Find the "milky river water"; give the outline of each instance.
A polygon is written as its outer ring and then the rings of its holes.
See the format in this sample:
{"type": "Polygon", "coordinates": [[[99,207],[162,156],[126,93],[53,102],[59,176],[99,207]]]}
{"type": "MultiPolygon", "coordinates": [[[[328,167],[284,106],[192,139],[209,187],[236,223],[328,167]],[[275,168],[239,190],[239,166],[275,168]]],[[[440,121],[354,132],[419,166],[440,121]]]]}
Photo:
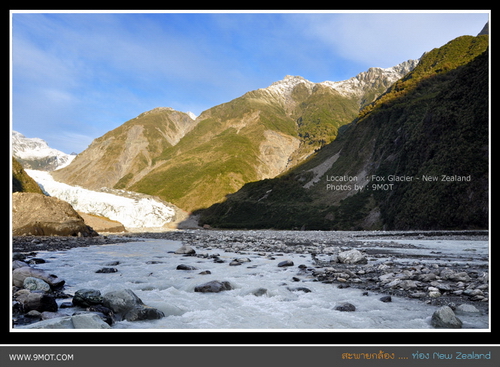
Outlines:
{"type": "MultiPolygon", "coordinates": [[[[383,295],[373,292],[363,295],[363,290],[352,288],[339,289],[336,284],[327,284],[315,281],[305,273],[300,271],[299,265],[314,266],[310,255],[298,254],[272,254],[274,259],[268,258],[268,254],[248,252],[244,254],[227,252],[219,249],[194,248],[198,255],[205,253],[208,257],[186,256],[172,253],[181,246],[182,242],[156,239],[144,239],[143,241],[75,248],[64,251],[39,252],[37,256],[45,259],[46,263],[36,266],[65,280],[65,293],[72,294],[82,288],[98,289],[103,294],[113,290],[130,289],[140,297],[145,304],[163,311],[165,315],[162,319],[149,321],[121,321],[114,324],[113,329],[208,330],[268,330],[272,329],[301,330],[341,330],[358,331],[365,330],[433,329],[430,323],[432,314],[439,307],[429,305],[419,300],[403,298],[392,296],[392,302],[379,301],[383,295]],[[217,293],[202,293],[193,291],[195,287],[211,280],[228,281],[234,289],[217,293]],[[334,308],[344,302],[349,302],[357,308],[354,312],[341,312],[334,308]],[[237,266],[229,266],[231,260],[244,257],[250,260],[237,266]],[[113,273],[95,273],[103,267],[114,267],[118,271],[113,273]],[[194,266],[197,270],[176,270],[179,263],[194,266]],[[278,267],[278,263],[290,259],[295,265],[290,267],[278,267]],[[211,257],[217,253],[224,262],[216,263],[211,257]],[[208,270],[211,274],[199,274],[208,270]]],[[[460,317],[465,330],[488,331],[488,316],[479,316],[460,317]]],[[[74,308],[61,308],[60,312],[71,314],[75,312],[74,308]]],[[[68,302],[66,298],[57,302],[68,302]]]]}

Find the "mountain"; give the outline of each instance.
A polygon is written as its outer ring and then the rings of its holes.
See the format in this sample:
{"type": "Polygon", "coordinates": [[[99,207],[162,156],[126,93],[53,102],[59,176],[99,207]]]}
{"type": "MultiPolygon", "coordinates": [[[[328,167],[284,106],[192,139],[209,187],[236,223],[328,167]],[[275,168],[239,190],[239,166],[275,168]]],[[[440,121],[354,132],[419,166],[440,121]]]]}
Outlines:
{"type": "Polygon", "coordinates": [[[53,177],[59,181],[72,185],[77,185],[94,190],[104,187],[113,188],[124,188],[132,184],[152,170],[155,164],[155,160],[163,151],[176,145],[184,135],[196,126],[196,122],[192,118],[192,114],[176,111],[171,108],[165,107],[151,110],[143,113],[93,141],[86,150],[79,154],[69,166],[53,173],[53,177]]]}
{"type": "Polygon", "coordinates": [[[337,139],[322,148],[304,162],[280,177],[249,183],[222,202],[197,212],[201,218],[200,224],[229,228],[274,228],[285,229],[298,228],[332,230],[380,229],[456,229],[487,228],[488,224],[489,78],[488,51],[488,35],[460,37],[423,55],[417,67],[394,84],[372,103],[363,107],[356,119],[340,128],[337,139]]]}
{"type": "Polygon", "coordinates": [[[193,121],[188,115],[166,108],[160,108],[145,113],[97,139],[67,167],[53,173],[54,179],[73,185],[78,185],[90,189],[104,187],[124,189],[157,196],[187,211],[191,211],[209,206],[224,199],[227,194],[235,192],[248,182],[276,177],[306,159],[317,150],[334,140],[340,127],[352,121],[358,115],[360,109],[386,90],[388,86],[411,70],[418,61],[409,61],[389,69],[372,68],[347,81],[314,83],[298,76],[288,76],[266,88],[251,91],[240,97],[204,111],[193,121]]]}
{"type": "Polygon", "coordinates": [[[13,130],[11,139],[13,155],[24,168],[42,170],[47,171],[51,171],[62,168],[70,164],[75,157],[75,155],[65,153],[49,147],[45,141],[39,138],[27,138],[22,134],[13,130]]]}

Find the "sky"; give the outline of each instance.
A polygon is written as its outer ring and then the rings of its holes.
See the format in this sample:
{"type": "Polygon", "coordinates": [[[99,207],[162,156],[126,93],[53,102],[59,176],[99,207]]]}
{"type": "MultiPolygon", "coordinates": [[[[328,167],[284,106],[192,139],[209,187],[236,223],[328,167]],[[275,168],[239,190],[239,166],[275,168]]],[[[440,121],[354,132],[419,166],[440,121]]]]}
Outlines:
{"type": "Polygon", "coordinates": [[[11,11],[10,37],[11,55],[11,129],[31,138],[42,138],[53,148],[69,153],[80,153],[95,139],[144,112],[157,107],[169,107],[198,115],[203,111],[236,98],[249,91],[266,87],[288,75],[298,75],[313,82],[346,80],[371,67],[388,68],[410,59],[418,59],[422,54],[463,35],[477,35],[489,19],[490,11],[455,11],[425,12],[389,11],[381,12],[359,11],[344,12],[324,11],[255,11],[249,12],[207,11],[144,12],[34,11],[11,11]]]}

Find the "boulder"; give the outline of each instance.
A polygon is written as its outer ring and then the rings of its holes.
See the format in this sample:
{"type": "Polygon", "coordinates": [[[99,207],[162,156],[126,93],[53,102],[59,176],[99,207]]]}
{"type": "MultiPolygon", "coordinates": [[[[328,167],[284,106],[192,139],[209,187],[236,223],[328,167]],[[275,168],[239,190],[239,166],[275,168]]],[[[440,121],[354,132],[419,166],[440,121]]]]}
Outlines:
{"type": "Polygon", "coordinates": [[[443,306],[436,310],[433,314],[431,320],[431,325],[436,328],[462,328],[462,321],[458,318],[456,316],[453,310],[448,306],[443,306]]]}
{"type": "Polygon", "coordinates": [[[340,263],[351,264],[366,264],[367,262],[366,256],[358,250],[354,249],[346,251],[345,251],[338,254],[337,258],[340,263]]]}
{"type": "Polygon", "coordinates": [[[12,231],[14,236],[30,235],[43,236],[50,236],[54,235],[63,236],[97,236],[98,234],[84,222],[83,218],[76,212],[70,204],[62,200],[36,193],[17,192],[12,194],[12,231]]]}
{"type": "Polygon", "coordinates": [[[184,264],[181,264],[176,267],[176,270],[197,270],[197,268],[193,266],[184,264]]]}
{"type": "Polygon", "coordinates": [[[336,310],[344,312],[353,312],[357,309],[356,308],[353,304],[347,302],[343,302],[341,303],[335,307],[335,311],[336,310]]]}
{"type": "Polygon", "coordinates": [[[41,279],[32,277],[27,277],[24,279],[23,286],[24,288],[30,290],[37,291],[35,290],[46,292],[50,291],[51,289],[50,285],[41,279]]]}
{"type": "Polygon", "coordinates": [[[102,304],[103,300],[100,290],[90,289],[81,289],[76,291],[72,301],[73,305],[83,307],[90,307],[90,306],[102,304]]]}
{"type": "Polygon", "coordinates": [[[194,255],[196,252],[191,246],[187,245],[184,245],[175,251],[175,254],[194,255]]]}
{"type": "Polygon", "coordinates": [[[28,325],[19,327],[25,329],[109,329],[110,327],[107,323],[102,320],[97,314],[93,313],[88,313],[84,314],[79,314],[71,316],[67,316],[54,318],[45,320],[28,325]]]}
{"type": "Polygon", "coordinates": [[[195,292],[210,293],[217,293],[222,291],[231,290],[232,288],[231,284],[229,282],[225,281],[219,282],[221,281],[214,280],[195,287],[195,292]]]}
{"type": "Polygon", "coordinates": [[[54,275],[46,273],[45,271],[28,266],[17,268],[12,271],[12,285],[19,287],[23,287],[25,278],[32,277],[40,279],[44,281],[50,285],[54,289],[60,289],[64,285],[65,281],[61,279],[54,275]]]}
{"type": "Polygon", "coordinates": [[[292,266],[294,265],[293,261],[289,260],[285,260],[278,263],[278,267],[283,267],[292,266]]]}
{"type": "Polygon", "coordinates": [[[103,295],[103,305],[112,310],[117,317],[117,319],[124,319],[128,321],[148,320],[159,319],[165,316],[163,312],[158,310],[155,308],[145,305],[141,299],[130,289],[126,289],[109,292],[103,295]]]}
{"type": "Polygon", "coordinates": [[[462,304],[456,307],[455,313],[458,315],[480,315],[481,313],[482,312],[473,305],[469,304],[462,304]]]}
{"type": "Polygon", "coordinates": [[[57,311],[58,307],[54,297],[45,293],[37,292],[24,292],[19,295],[15,300],[20,303],[24,312],[28,312],[32,310],[35,310],[40,312],[49,311],[53,312],[57,311]]]}
{"type": "Polygon", "coordinates": [[[83,314],[79,314],[71,316],[71,320],[75,329],[107,329],[111,326],[103,320],[98,314],[94,313],[85,313],[83,314]]]}

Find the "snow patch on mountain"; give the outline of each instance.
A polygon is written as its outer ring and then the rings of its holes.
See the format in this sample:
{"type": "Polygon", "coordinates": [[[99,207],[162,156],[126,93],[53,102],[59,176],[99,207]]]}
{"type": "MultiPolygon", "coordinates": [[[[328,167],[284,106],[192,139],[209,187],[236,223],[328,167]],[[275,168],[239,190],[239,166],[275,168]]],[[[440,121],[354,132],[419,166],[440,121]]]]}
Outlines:
{"type": "Polygon", "coordinates": [[[176,210],[172,207],[161,201],[151,196],[120,190],[113,190],[113,192],[121,192],[121,196],[107,192],[87,190],[78,186],[73,186],[58,182],[54,180],[49,172],[34,170],[26,170],[29,176],[35,180],[46,194],[63,200],[71,204],[75,210],[91,214],[102,216],[120,222],[127,228],[153,228],[162,227],[167,224],[174,221],[176,217],[176,210]]]}
{"type": "Polygon", "coordinates": [[[15,158],[21,161],[21,163],[25,168],[37,166],[37,168],[49,171],[62,168],[70,164],[77,155],[71,154],[67,154],[56,149],[50,148],[46,142],[39,138],[28,138],[16,131],[12,131],[12,153],[15,158]]]}

